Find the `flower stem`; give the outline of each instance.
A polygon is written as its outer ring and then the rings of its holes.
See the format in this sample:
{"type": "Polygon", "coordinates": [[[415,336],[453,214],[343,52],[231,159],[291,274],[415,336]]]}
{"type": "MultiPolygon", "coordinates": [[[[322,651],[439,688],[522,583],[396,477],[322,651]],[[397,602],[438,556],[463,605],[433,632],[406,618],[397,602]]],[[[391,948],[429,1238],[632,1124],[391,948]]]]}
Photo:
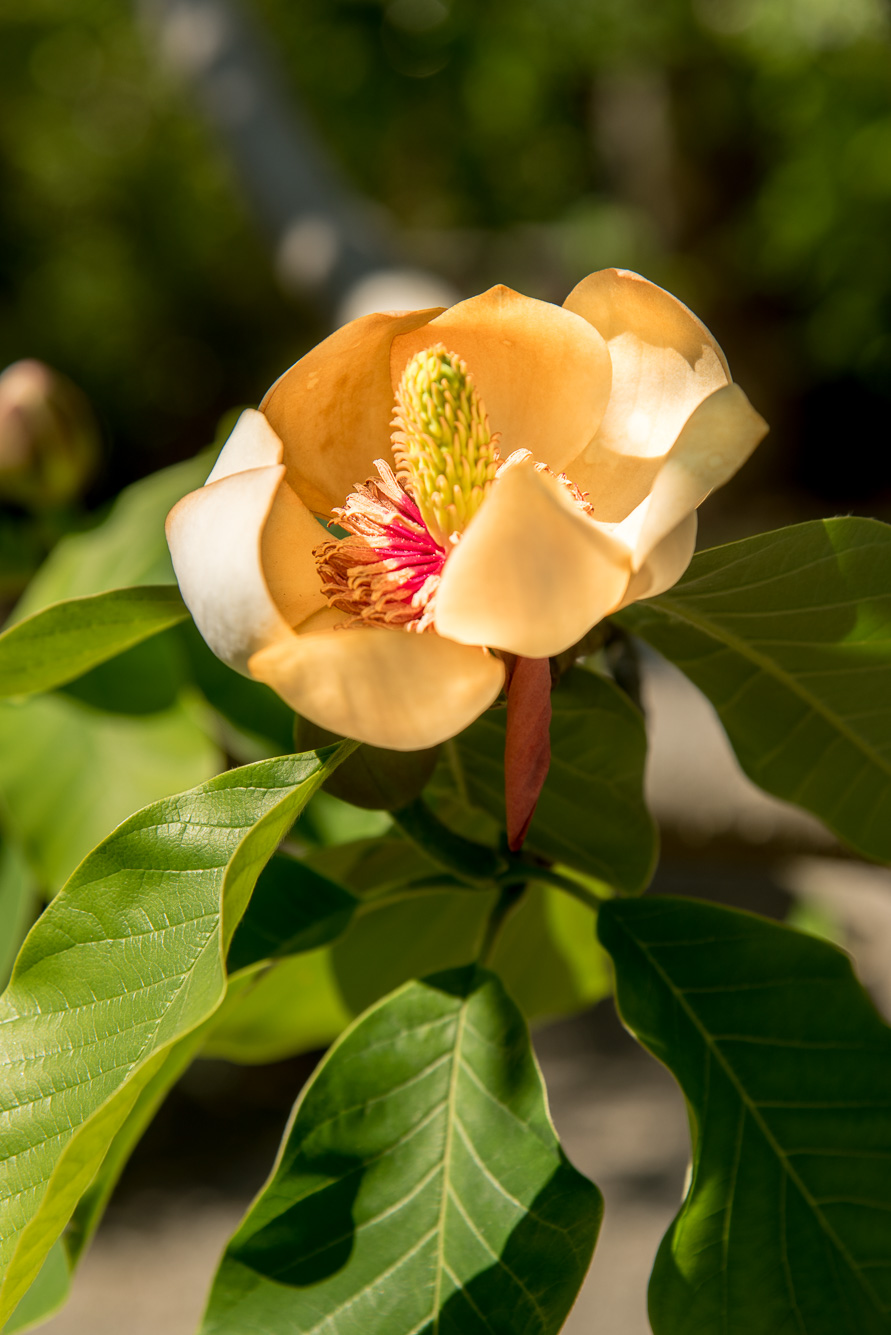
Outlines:
{"type": "Polygon", "coordinates": [[[478,956],[479,963],[485,967],[489,964],[502,928],[508,916],[519,902],[527,887],[526,881],[514,882],[503,885],[499,897],[494,906],[488,920],[478,956]]]}
{"type": "Polygon", "coordinates": [[[494,849],[467,839],[448,828],[421,798],[416,799],[392,813],[394,820],[410,840],[431,859],[463,880],[487,885],[506,871],[507,863],[494,849]]]}

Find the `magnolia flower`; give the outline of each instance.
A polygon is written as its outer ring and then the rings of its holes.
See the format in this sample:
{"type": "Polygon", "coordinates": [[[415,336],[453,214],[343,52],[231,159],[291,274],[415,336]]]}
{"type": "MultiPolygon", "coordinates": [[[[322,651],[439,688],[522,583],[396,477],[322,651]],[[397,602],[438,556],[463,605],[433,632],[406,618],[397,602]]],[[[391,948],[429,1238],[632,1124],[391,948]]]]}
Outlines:
{"type": "Polygon", "coordinates": [[[243,413],[203,487],[182,499],[167,519],[168,540],[182,594],[207,644],[232,667],[271,686],[300,714],[333,732],[397,751],[427,748],[460,732],[497,699],[514,658],[542,660],[571,648],[607,613],[668,588],[683,573],[694,551],[697,505],[741,466],[767,429],[731,378],[722,352],[700,321],[674,297],[633,273],[607,269],[582,280],[560,308],[500,286],[445,310],[373,314],[348,323],[301,359],[271,387],[259,408],[243,413]]]}

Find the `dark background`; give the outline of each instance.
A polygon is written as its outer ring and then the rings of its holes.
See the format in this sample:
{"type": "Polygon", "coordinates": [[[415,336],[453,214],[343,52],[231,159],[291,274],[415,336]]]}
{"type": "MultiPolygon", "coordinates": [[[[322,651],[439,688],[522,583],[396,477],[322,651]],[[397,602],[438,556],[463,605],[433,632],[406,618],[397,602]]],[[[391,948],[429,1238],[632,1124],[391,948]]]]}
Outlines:
{"type": "MultiPolygon", "coordinates": [[[[330,162],[373,208],[368,215],[406,261],[440,274],[465,295],[500,281],[558,303],[584,273],[613,264],[637,269],[677,294],[704,318],[727,352],[734,374],[772,425],[772,435],[731,493],[706,512],[704,538],[728,537],[802,517],[850,510],[887,515],[891,507],[888,412],[891,401],[891,87],[888,11],[876,0],[494,0],[245,0],[244,7],[283,83],[286,99],[304,114],[330,162]]],[[[0,24],[0,365],[28,356],[45,360],[83,386],[101,419],[105,462],[86,499],[94,507],[130,481],[206,445],[223,410],[258,400],[271,379],[331,328],[323,292],[283,290],[251,190],[228,156],[219,118],[201,110],[194,83],[195,24],[157,36],[151,0],[141,10],[113,0],[5,0],[0,24]]]]}

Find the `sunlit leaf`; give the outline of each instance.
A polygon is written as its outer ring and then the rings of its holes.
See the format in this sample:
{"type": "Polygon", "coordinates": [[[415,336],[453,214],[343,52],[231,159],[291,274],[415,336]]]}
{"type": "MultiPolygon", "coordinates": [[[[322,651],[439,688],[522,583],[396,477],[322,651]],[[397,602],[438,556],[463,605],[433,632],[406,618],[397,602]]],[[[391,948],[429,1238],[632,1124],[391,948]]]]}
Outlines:
{"type": "Polygon", "coordinates": [[[250,1328],[272,1335],[423,1335],[556,1335],[582,1282],[596,1238],[602,1207],[599,1191],[571,1167],[562,1152],[549,1119],[541,1080],[521,1017],[494,976],[472,967],[409,984],[377,1005],[350,1028],[317,1070],[298,1102],[274,1175],[227,1249],[213,1288],[202,1335],[241,1335],[250,1328]]]}
{"type": "Polygon", "coordinates": [[[697,554],[683,580],[667,593],[628,608],[617,618],[685,672],[715,705],[745,772],[762,787],[813,812],[843,839],[868,856],[891,861],[891,527],[870,519],[842,518],[806,523],[697,554]]]}
{"type": "Polygon", "coordinates": [[[166,1060],[168,1048],[213,1013],[225,994],[224,954],[261,869],[308,799],[352,744],[346,742],[332,752],[288,757],[228,772],[190,792],[164,800],[131,817],[90,854],[32,929],[18,958],[11,983],[0,1002],[0,1107],[4,1115],[0,1135],[0,1322],[8,1316],[33,1279],[136,1100],[166,1060]]]}
{"type": "Polygon", "coordinates": [[[16,623],[0,635],[0,696],[15,696],[51,690],[70,681],[134,645],[185,619],[189,614],[176,588],[161,585],[118,589],[56,603],[16,623]]]}
{"type": "Polygon", "coordinates": [[[625,1025],[676,1075],[694,1120],[693,1173],[686,1200],[659,1250],[650,1287],[650,1315],[656,1335],[749,1335],[759,1331],[807,1335],[886,1335],[891,1327],[891,1031],[879,1018],[841,951],[817,939],[750,915],[703,903],[659,898],[635,902],[610,901],[599,909],[599,935],[615,962],[618,1004],[625,1025]]]}

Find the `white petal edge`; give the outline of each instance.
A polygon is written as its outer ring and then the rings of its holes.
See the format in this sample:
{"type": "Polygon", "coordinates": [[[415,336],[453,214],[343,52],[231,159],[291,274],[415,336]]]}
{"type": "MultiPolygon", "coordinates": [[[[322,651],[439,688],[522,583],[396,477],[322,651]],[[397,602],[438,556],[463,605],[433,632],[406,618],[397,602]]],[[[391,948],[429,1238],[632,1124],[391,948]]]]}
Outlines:
{"type": "Polygon", "coordinates": [[[684,518],[679,525],[661,540],[648,556],[639,570],[633,574],[618,610],[642,599],[654,597],[672,587],[687,569],[694,553],[698,524],[698,514],[694,511],[684,518]]]}
{"type": "Polygon", "coordinates": [[[454,643],[429,632],[419,634],[375,628],[356,628],[290,635],[253,655],[249,665],[251,676],[269,685],[301,715],[332,732],[376,746],[399,751],[412,751],[437,745],[463,730],[496,700],[504,682],[504,663],[482,650],[454,643]]]}
{"type": "Polygon", "coordinates": [[[215,655],[247,676],[247,662],[252,653],[276,638],[290,634],[290,628],[273,599],[264,576],[261,557],[262,531],[285,471],[282,464],[227,474],[182,498],[169,514],[165,529],[179,588],[200,632],[215,655]]]}
{"type": "Polygon", "coordinates": [[[632,551],[632,569],[637,572],[662,540],[676,528],[685,515],[696,509],[711,491],[727,482],[750,456],[768,430],[767,424],[751,405],[743,391],[736,384],[729,384],[717,390],[696,407],[686,422],[654,481],[650,494],[613,532],[614,537],[625,542],[632,551]]]}
{"type": "Polygon", "coordinates": [[[572,646],[622,599],[630,574],[627,550],[580,512],[562,483],[536,470],[531,462],[522,462],[503,471],[446,563],[436,598],[434,623],[439,634],[466,644],[482,644],[531,658],[550,657],[572,646]]]}
{"type": "Polygon", "coordinates": [[[242,412],[224,445],[205,484],[220,480],[225,477],[253,469],[280,464],[283,458],[283,444],[262,412],[254,409],[247,409],[242,412]]]}

